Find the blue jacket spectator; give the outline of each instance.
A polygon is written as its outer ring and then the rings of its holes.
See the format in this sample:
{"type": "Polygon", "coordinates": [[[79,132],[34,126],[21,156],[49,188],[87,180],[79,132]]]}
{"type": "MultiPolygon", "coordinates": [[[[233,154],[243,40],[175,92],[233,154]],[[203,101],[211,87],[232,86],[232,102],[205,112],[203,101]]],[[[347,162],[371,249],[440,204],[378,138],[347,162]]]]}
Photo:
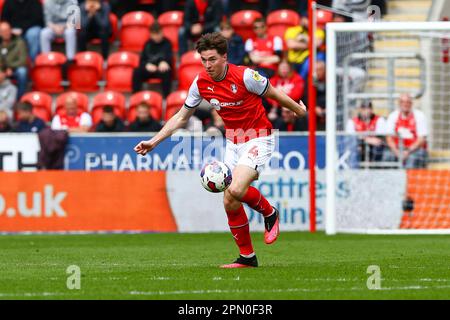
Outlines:
{"type": "Polygon", "coordinates": [[[233,64],[240,65],[244,64],[244,58],[246,53],[245,50],[245,46],[242,38],[238,35],[234,33],[234,30],[229,22],[230,21],[223,21],[220,25],[221,34],[228,40],[228,61],[233,64]]]}
{"type": "Polygon", "coordinates": [[[33,106],[28,102],[20,102],[16,104],[16,108],[18,121],[15,126],[13,130],[15,132],[28,132],[37,133],[46,127],[46,123],[41,119],[35,116],[32,112],[33,106]]]}

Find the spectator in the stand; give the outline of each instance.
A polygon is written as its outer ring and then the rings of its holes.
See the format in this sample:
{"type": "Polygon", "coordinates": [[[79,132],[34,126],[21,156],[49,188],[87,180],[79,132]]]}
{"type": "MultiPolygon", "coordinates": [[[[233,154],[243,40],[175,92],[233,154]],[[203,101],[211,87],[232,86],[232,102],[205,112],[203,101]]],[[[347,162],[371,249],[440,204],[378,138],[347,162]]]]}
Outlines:
{"type": "MultiPolygon", "coordinates": [[[[316,56],[316,61],[323,61],[323,63],[326,59],[326,54],[324,48],[325,36],[325,32],[321,29],[317,29],[315,34],[316,56]]],[[[310,58],[309,49],[305,51],[307,54],[304,60],[301,64],[297,65],[297,71],[300,75],[301,77],[305,79],[308,77],[309,73],[309,64],[310,58]]]]}
{"type": "MultiPolygon", "coordinates": [[[[292,67],[286,60],[282,60],[279,65],[276,75],[269,80],[272,86],[281,90],[287,94],[291,98],[295,101],[299,101],[303,95],[304,89],[304,81],[296,71],[292,67]]],[[[268,101],[272,106],[271,110],[268,115],[269,120],[273,121],[280,115],[281,111],[281,106],[279,106],[276,100],[268,99],[268,101]]]]}
{"type": "Polygon", "coordinates": [[[300,25],[287,28],[285,32],[284,37],[287,49],[287,58],[289,62],[293,64],[296,70],[297,70],[309,55],[308,46],[308,33],[307,28],[300,25]]]}
{"type": "Polygon", "coordinates": [[[358,108],[356,116],[348,120],[346,127],[346,132],[352,134],[363,134],[358,137],[358,155],[359,161],[380,161],[382,160],[384,144],[385,124],[385,119],[382,117],[375,114],[373,110],[372,101],[363,101],[358,108]]]}
{"type": "Polygon", "coordinates": [[[133,70],[132,82],[133,92],[141,91],[143,82],[151,78],[158,78],[162,80],[162,86],[163,96],[166,97],[170,94],[172,82],[172,46],[169,40],[164,37],[161,27],[156,21],[151,27],[150,32],[150,39],[145,43],[144,48],[141,53],[140,62],[139,66],[133,70]]]}
{"type": "Polygon", "coordinates": [[[389,148],[386,148],[383,158],[384,161],[402,161],[405,168],[425,168],[427,164],[428,153],[427,152],[427,144],[426,140],[428,133],[426,118],[423,112],[413,108],[413,102],[410,94],[402,94],[399,99],[399,110],[393,111],[388,117],[386,125],[386,140],[389,148]]]}
{"type": "Polygon", "coordinates": [[[69,64],[73,62],[76,51],[76,25],[67,22],[69,18],[76,21],[76,17],[71,17],[77,12],[72,6],[78,5],[78,0],[46,0],[44,3],[44,11],[45,27],[41,32],[40,37],[41,51],[44,53],[50,52],[52,42],[56,37],[65,39],[65,52],[69,64]]]}
{"type": "Polygon", "coordinates": [[[229,63],[237,65],[242,65],[244,62],[245,52],[245,48],[243,40],[238,34],[234,33],[234,30],[229,21],[222,21],[220,25],[220,31],[223,36],[227,39],[228,43],[228,53],[227,55],[229,63]]]}
{"type": "Polygon", "coordinates": [[[110,8],[108,2],[97,0],[86,0],[81,6],[80,14],[81,12],[80,27],[81,27],[77,36],[78,44],[78,51],[86,51],[88,42],[92,39],[99,38],[101,42],[101,51],[102,55],[105,60],[108,58],[109,50],[109,38],[112,31],[110,21],[109,22],[110,8]]]}
{"type": "Polygon", "coordinates": [[[13,112],[13,107],[16,101],[17,94],[17,90],[16,86],[12,84],[10,80],[7,77],[7,68],[0,64],[0,110],[5,110],[10,118],[12,118],[13,112]]]}
{"type": "MultiPolygon", "coordinates": [[[[326,65],[324,61],[317,61],[315,66],[317,79],[316,84],[316,105],[314,109],[310,107],[310,110],[315,110],[316,116],[316,131],[324,131],[326,128],[325,120],[326,122],[326,65]]],[[[308,95],[308,78],[305,78],[305,87],[304,94],[301,100],[307,102],[309,98],[308,95]]]]}
{"type": "Polygon", "coordinates": [[[183,25],[179,30],[179,54],[180,56],[188,51],[188,40],[196,41],[202,34],[209,33],[216,31],[219,31],[219,27],[223,14],[223,9],[221,0],[186,0],[184,11],[183,25]]]}
{"type": "Polygon", "coordinates": [[[10,118],[8,112],[5,110],[0,109],[0,133],[11,132],[12,130],[12,128],[10,122],[10,118]]]}
{"type": "Polygon", "coordinates": [[[17,114],[17,118],[18,120],[14,127],[13,131],[18,132],[28,132],[37,133],[46,127],[46,123],[41,119],[32,113],[33,107],[31,103],[27,102],[18,102],[15,107],[17,114]]]}
{"type": "Polygon", "coordinates": [[[65,112],[55,115],[52,121],[51,126],[52,130],[66,130],[70,132],[88,132],[92,125],[92,119],[89,113],[83,111],[78,108],[77,98],[76,95],[69,95],[66,99],[64,106],[64,110],[65,112]]]}
{"type": "Polygon", "coordinates": [[[162,127],[160,123],[151,117],[150,111],[150,107],[147,103],[143,102],[136,107],[136,119],[129,126],[128,130],[135,132],[155,132],[159,131],[162,127]]]}
{"type": "Polygon", "coordinates": [[[18,84],[17,91],[17,101],[27,91],[28,75],[27,62],[28,56],[25,41],[19,36],[14,35],[8,22],[0,22],[0,47],[1,63],[6,69],[7,76],[16,79],[18,84]]]}
{"type": "Polygon", "coordinates": [[[96,132],[123,132],[125,127],[123,122],[120,118],[115,115],[113,106],[105,105],[102,110],[103,111],[101,120],[97,125],[95,129],[96,132]]]}
{"type": "Polygon", "coordinates": [[[1,20],[7,22],[11,25],[13,34],[17,36],[22,36],[26,41],[28,49],[28,53],[33,63],[35,59],[40,52],[40,34],[41,30],[44,25],[43,10],[42,4],[40,0],[6,0],[2,12],[1,20]]]}
{"type": "Polygon", "coordinates": [[[280,62],[283,52],[283,42],[281,38],[277,36],[271,36],[267,34],[267,27],[264,18],[257,18],[253,23],[253,28],[257,37],[247,39],[245,46],[245,50],[250,60],[250,64],[262,75],[270,79],[275,74],[279,62],[280,62]]]}
{"type": "Polygon", "coordinates": [[[272,123],[274,128],[279,130],[288,132],[297,131],[308,131],[308,126],[307,119],[306,117],[300,118],[297,117],[294,112],[286,108],[282,108],[281,117],[276,118],[272,123]]]}

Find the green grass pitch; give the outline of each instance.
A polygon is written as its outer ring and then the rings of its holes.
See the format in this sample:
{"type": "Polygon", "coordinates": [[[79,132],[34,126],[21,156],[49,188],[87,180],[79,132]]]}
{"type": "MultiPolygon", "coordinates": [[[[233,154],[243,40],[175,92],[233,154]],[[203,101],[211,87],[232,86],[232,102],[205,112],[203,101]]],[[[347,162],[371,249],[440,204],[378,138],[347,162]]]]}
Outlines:
{"type": "Polygon", "coordinates": [[[238,253],[230,233],[195,234],[126,234],[104,235],[12,235],[0,236],[0,299],[337,299],[450,299],[450,236],[383,236],[349,235],[326,236],[322,233],[282,232],[279,239],[273,245],[264,245],[262,233],[251,233],[260,266],[255,268],[225,270],[217,267],[221,264],[232,262],[238,253]],[[381,290],[371,290],[367,289],[367,268],[371,265],[379,265],[381,273],[381,290]],[[71,265],[77,265],[81,271],[80,289],[68,290],[66,269],[71,265]]]}

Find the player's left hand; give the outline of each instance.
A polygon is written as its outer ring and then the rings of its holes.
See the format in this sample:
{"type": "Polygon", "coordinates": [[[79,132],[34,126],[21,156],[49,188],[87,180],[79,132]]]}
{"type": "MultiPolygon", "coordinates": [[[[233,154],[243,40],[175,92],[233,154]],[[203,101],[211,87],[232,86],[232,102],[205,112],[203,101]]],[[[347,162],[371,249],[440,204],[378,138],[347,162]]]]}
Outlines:
{"type": "Polygon", "coordinates": [[[296,113],[296,116],[300,118],[301,117],[302,117],[306,116],[307,110],[306,106],[304,105],[303,100],[302,102],[300,99],[299,104],[301,108],[301,111],[296,113]]]}

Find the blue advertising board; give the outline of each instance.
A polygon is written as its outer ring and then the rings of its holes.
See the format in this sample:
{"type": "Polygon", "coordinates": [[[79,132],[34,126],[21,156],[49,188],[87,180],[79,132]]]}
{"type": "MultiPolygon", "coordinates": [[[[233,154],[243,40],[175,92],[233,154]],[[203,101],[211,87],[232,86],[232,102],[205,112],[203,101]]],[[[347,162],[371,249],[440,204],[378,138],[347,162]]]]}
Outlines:
{"type": "MultiPolygon", "coordinates": [[[[137,155],[132,149],[139,141],[148,139],[148,136],[128,134],[104,135],[96,134],[71,136],[66,151],[65,170],[83,170],[90,171],[99,170],[130,171],[153,170],[198,170],[205,163],[214,158],[222,160],[225,149],[225,139],[213,137],[182,135],[176,135],[164,141],[151,152],[145,156],[137,155]]],[[[270,163],[271,169],[297,169],[301,170],[308,169],[308,135],[283,134],[277,136],[276,148],[270,163]]],[[[322,134],[317,139],[317,165],[320,170],[325,167],[325,138],[322,134]]]]}

